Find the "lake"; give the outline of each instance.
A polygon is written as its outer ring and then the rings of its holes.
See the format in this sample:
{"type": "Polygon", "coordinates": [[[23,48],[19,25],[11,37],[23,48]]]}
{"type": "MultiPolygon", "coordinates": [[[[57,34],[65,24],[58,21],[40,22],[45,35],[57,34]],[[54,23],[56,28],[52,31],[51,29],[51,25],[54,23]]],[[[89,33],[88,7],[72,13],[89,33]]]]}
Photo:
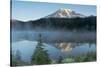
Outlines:
{"type": "Polygon", "coordinates": [[[12,42],[26,40],[33,41],[37,41],[39,33],[40,34],[42,35],[42,41],[44,42],[48,42],[46,43],[51,42],[49,43],[56,42],[96,42],[96,32],[94,31],[76,31],[78,32],[73,31],[69,31],[57,30],[58,31],[52,30],[54,31],[50,30],[46,30],[32,31],[14,31],[16,30],[12,31],[14,30],[11,31],[11,35],[12,41],[11,39],[12,42]]]}
{"type": "MultiPolygon", "coordinates": [[[[44,42],[44,46],[45,50],[48,50],[49,57],[52,59],[56,60],[60,57],[58,56],[63,56],[61,57],[66,58],[72,56],[76,56],[82,54],[84,54],[90,52],[96,52],[96,44],[94,43],[91,44],[87,43],[73,43],[75,44],[71,43],[69,43],[67,44],[66,42],[67,46],[63,48],[63,44],[61,48],[61,44],[58,45],[60,46],[55,46],[55,44],[50,45],[52,44],[45,44],[44,42]],[[71,44],[75,46],[73,46],[69,45],[71,44]]],[[[35,48],[37,44],[37,42],[24,40],[22,41],[12,43],[12,49],[13,53],[17,53],[16,52],[18,49],[21,53],[22,60],[27,61],[25,62],[30,62],[31,57],[34,52],[35,48]]]]}
{"type": "Polygon", "coordinates": [[[77,56],[81,54],[85,54],[89,52],[96,52],[96,45],[95,41],[96,37],[95,32],[67,32],[61,31],[63,32],[59,31],[12,31],[11,34],[11,40],[12,38],[11,42],[12,50],[14,52],[11,52],[15,54],[18,49],[21,53],[21,57],[23,61],[29,62],[31,61],[31,57],[34,52],[35,49],[37,45],[37,42],[38,36],[41,32],[42,36],[42,39],[44,47],[42,47],[46,50],[48,50],[49,57],[54,60],[58,60],[58,59],[61,55],[64,59],[65,58],[73,56],[77,56]],[[74,42],[72,41],[77,41],[75,42],[74,42]],[[94,41],[92,42],[90,42],[90,41],[94,41]],[[88,39],[89,41],[88,43],[88,39]],[[76,42],[78,41],[80,42],[76,42]]]}

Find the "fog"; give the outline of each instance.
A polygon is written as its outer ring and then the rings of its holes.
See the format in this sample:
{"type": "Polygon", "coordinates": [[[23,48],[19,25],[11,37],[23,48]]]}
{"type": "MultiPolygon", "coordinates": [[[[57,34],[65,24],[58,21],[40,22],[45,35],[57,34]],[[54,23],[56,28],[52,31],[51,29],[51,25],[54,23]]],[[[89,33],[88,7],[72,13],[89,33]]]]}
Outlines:
{"type": "Polygon", "coordinates": [[[34,31],[27,31],[29,30],[25,31],[23,31],[19,30],[21,31],[12,30],[11,33],[11,40],[12,42],[24,40],[37,41],[39,33],[40,34],[42,35],[42,41],[45,42],[95,42],[96,40],[96,33],[92,31],[77,31],[79,32],[71,31],[60,31],[62,30],[58,31],[50,31],[52,30],[48,31],[50,30],[46,31],[48,30],[34,31]]]}

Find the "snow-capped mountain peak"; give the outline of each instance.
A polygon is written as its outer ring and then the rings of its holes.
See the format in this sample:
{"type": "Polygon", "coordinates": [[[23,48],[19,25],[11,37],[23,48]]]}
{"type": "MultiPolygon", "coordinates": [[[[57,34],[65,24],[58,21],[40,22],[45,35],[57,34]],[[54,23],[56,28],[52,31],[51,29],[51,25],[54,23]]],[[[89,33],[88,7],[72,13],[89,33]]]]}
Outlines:
{"type": "Polygon", "coordinates": [[[74,11],[70,9],[61,8],[59,9],[55,12],[45,17],[48,18],[69,18],[82,17],[80,18],[85,17],[84,15],[77,13],[74,11]]]}

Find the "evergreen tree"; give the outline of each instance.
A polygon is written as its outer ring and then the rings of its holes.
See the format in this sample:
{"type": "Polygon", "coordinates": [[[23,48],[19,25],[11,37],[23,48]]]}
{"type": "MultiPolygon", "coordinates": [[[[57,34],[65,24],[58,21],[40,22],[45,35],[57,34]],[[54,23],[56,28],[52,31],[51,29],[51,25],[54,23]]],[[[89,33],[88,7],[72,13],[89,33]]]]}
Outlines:
{"type": "Polygon", "coordinates": [[[62,56],[59,56],[58,63],[62,63],[62,59],[63,60],[62,56]]]}
{"type": "Polygon", "coordinates": [[[21,52],[18,50],[17,49],[15,57],[17,60],[21,60],[21,52]]]}
{"type": "Polygon", "coordinates": [[[33,53],[31,63],[34,64],[40,65],[43,64],[49,64],[50,62],[49,56],[48,55],[47,50],[44,50],[42,41],[41,37],[41,33],[39,36],[38,43],[35,50],[34,55],[33,53]]]}

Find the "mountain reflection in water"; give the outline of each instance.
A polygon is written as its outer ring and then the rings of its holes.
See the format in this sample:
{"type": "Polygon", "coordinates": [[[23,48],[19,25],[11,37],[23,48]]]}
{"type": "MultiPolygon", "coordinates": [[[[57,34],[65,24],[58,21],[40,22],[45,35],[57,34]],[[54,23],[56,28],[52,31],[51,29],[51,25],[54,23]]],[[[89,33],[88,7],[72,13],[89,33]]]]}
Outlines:
{"type": "MultiPolygon", "coordinates": [[[[60,59],[59,58],[59,56],[63,56],[61,57],[66,58],[72,56],[77,56],[81,54],[85,54],[89,52],[96,52],[96,44],[94,43],[89,44],[91,43],[68,43],[64,42],[62,43],[51,43],[53,44],[49,43],[44,43],[43,42],[44,46],[43,48],[48,51],[49,57],[54,60],[60,59]]],[[[31,57],[34,52],[34,51],[36,47],[37,43],[36,41],[31,41],[23,40],[25,41],[13,42],[12,45],[12,50],[14,53],[15,54],[18,49],[21,53],[21,56],[23,61],[27,61],[30,62],[31,61],[31,57]]]]}
{"type": "MultiPolygon", "coordinates": [[[[68,43],[62,42],[64,43],[60,43],[55,45],[57,48],[61,49],[61,52],[71,52],[75,47],[85,45],[81,43],[68,43]]],[[[95,45],[90,43],[84,43],[87,44],[89,47],[90,49],[92,45],[95,45]]]]}
{"type": "Polygon", "coordinates": [[[61,49],[61,52],[70,52],[72,49],[72,45],[71,47],[72,43],[59,43],[61,44],[56,44],[56,47],[61,49]]]}

